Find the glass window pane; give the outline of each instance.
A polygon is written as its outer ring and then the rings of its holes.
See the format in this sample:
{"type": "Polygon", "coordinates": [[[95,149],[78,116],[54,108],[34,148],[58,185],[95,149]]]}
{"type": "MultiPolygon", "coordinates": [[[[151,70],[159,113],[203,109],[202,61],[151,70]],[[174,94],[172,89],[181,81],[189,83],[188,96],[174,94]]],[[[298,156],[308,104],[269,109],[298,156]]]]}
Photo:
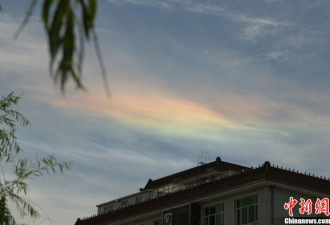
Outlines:
{"type": "Polygon", "coordinates": [[[255,206],[256,216],[256,222],[258,219],[258,205],[255,206]]]}
{"type": "Polygon", "coordinates": [[[214,216],[210,216],[209,219],[209,225],[215,225],[215,216],[213,215],[214,216]]]}
{"type": "Polygon", "coordinates": [[[256,195],[255,198],[255,203],[258,203],[258,195],[256,195]]]}
{"type": "Polygon", "coordinates": [[[237,203],[237,208],[241,207],[240,206],[240,204],[241,200],[237,200],[236,205],[237,203]]]}
{"type": "Polygon", "coordinates": [[[246,206],[254,204],[254,196],[252,197],[246,198],[242,200],[242,206],[246,206]]]}
{"type": "Polygon", "coordinates": [[[248,215],[249,219],[248,221],[251,222],[255,221],[255,206],[250,206],[248,211],[249,217],[248,215]]]}
{"type": "Polygon", "coordinates": [[[221,214],[217,214],[216,217],[216,225],[221,225],[221,214]]]}
{"type": "Polygon", "coordinates": [[[209,215],[209,208],[205,208],[205,216],[209,215]]]}
{"type": "Polygon", "coordinates": [[[218,213],[222,212],[221,208],[223,208],[221,206],[223,205],[218,205],[220,206],[216,206],[216,213],[218,213]]]}
{"type": "Polygon", "coordinates": [[[240,223],[241,211],[239,210],[237,210],[237,225],[242,224],[240,223]]]}
{"type": "Polygon", "coordinates": [[[247,224],[248,220],[247,219],[247,214],[248,216],[247,212],[247,208],[242,208],[242,224],[247,224]]]}
{"type": "Polygon", "coordinates": [[[204,221],[204,225],[209,225],[208,222],[208,217],[205,217],[204,221]]]}
{"type": "Polygon", "coordinates": [[[210,215],[213,214],[215,214],[215,207],[210,207],[210,215]]]}

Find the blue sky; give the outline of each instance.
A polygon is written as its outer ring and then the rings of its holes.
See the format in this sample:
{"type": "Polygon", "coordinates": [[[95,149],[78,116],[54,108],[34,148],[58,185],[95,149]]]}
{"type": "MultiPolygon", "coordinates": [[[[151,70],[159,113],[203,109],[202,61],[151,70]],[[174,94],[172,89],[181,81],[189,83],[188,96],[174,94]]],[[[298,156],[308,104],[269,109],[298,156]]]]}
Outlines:
{"type": "Polygon", "coordinates": [[[72,83],[68,84],[65,95],[61,94],[58,86],[53,83],[48,74],[48,52],[38,6],[28,25],[16,41],[12,38],[20,23],[28,6],[28,1],[6,0],[2,2],[3,10],[0,14],[0,93],[3,97],[12,91],[23,96],[18,109],[32,122],[30,127],[19,130],[20,142],[28,157],[38,155],[54,154],[60,159],[74,162],[70,173],[30,181],[30,198],[46,212],[41,219],[51,218],[54,224],[73,224],[78,217],[83,217],[96,213],[95,205],[136,191],[145,185],[149,177],[154,179],[197,165],[197,154],[207,151],[212,161],[218,156],[227,161],[248,166],[256,166],[267,160],[278,165],[324,176],[329,175],[330,93],[329,85],[330,55],[330,1],[312,1],[232,0],[228,1],[156,0],[99,0],[97,30],[107,71],[112,95],[110,99],[106,96],[93,46],[89,44],[86,51],[83,80],[88,92],[77,91],[72,83]]]}

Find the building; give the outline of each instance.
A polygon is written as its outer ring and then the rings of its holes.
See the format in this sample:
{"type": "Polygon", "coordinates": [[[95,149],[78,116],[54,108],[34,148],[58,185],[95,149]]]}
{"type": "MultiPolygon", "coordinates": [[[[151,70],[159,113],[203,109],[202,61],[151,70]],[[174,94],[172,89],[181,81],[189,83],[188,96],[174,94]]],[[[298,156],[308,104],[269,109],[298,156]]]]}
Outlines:
{"type": "Polygon", "coordinates": [[[284,209],[284,204],[289,202],[290,198],[298,201],[292,212],[294,217],[325,217],[326,210],[323,206],[323,212],[316,213],[315,204],[326,203],[330,195],[330,180],[324,177],[320,177],[273,165],[267,162],[255,168],[238,165],[223,161],[218,157],[215,161],[180,172],[155,180],[150,179],[144,187],[139,192],[111,201],[98,205],[98,214],[91,217],[77,220],[75,225],[228,225],[251,224],[270,225],[283,224],[283,219],[288,216],[289,208],[284,209]],[[306,200],[303,214],[299,213],[301,198],[306,200]],[[310,206],[312,211],[310,215],[306,215],[310,206]],[[310,205],[307,204],[310,200],[310,205]]]}

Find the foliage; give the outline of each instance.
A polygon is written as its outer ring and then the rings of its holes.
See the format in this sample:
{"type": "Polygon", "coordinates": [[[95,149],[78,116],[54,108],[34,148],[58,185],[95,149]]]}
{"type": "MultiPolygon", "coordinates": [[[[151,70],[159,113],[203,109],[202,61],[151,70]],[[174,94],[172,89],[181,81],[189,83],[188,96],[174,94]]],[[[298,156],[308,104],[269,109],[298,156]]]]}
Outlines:
{"type": "Polygon", "coordinates": [[[28,187],[27,180],[36,177],[53,174],[60,170],[61,174],[65,170],[70,170],[71,166],[71,163],[63,162],[58,162],[54,156],[49,156],[39,159],[31,160],[20,157],[22,152],[22,150],[18,144],[16,134],[17,125],[26,126],[30,123],[21,113],[12,109],[12,107],[18,104],[20,97],[10,93],[9,95],[0,99],[0,168],[1,172],[0,177],[0,224],[8,224],[12,225],[17,224],[8,207],[8,201],[11,201],[16,207],[21,216],[29,216],[35,218],[39,216],[38,212],[29,201],[23,197],[27,195],[28,187]]]}
{"type": "Polygon", "coordinates": [[[47,34],[51,60],[51,69],[52,71],[53,64],[59,54],[62,57],[59,62],[54,77],[55,81],[60,80],[61,88],[63,88],[70,74],[71,76],[80,89],[83,85],[80,81],[79,74],[81,74],[81,65],[83,54],[83,38],[89,39],[91,31],[94,26],[94,22],[96,11],[96,0],[90,0],[87,2],[80,0],[75,1],[67,0],[54,1],[52,0],[44,0],[42,13],[42,17],[47,34]],[[74,15],[74,10],[72,6],[73,4],[77,4],[81,6],[82,20],[82,26],[78,27],[84,29],[78,31],[81,49],[78,55],[78,61],[76,66],[74,63],[74,54],[76,50],[75,41],[75,32],[74,28],[76,19],[74,15]],[[52,16],[51,10],[54,12],[52,16]]]}
{"type": "MultiPolygon", "coordinates": [[[[81,81],[82,69],[82,65],[84,54],[84,43],[92,38],[101,69],[106,92],[109,94],[109,90],[107,80],[106,73],[94,26],[97,8],[97,0],[42,0],[43,2],[41,17],[48,39],[48,43],[50,59],[50,73],[53,78],[55,83],[60,83],[61,90],[64,91],[67,81],[71,78],[79,89],[85,89],[81,81]]],[[[38,0],[31,0],[30,7],[24,20],[14,36],[17,37],[28,21],[38,0]]]]}

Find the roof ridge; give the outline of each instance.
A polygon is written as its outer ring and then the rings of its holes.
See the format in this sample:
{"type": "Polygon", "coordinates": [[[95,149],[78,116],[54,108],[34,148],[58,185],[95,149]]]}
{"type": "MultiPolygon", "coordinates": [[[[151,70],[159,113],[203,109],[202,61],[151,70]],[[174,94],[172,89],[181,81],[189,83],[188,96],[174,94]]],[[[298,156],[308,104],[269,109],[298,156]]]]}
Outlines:
{"type": "Polygon", "coordinates": [[[223,167],[223,165],[225,165],[224,167],[232,167],[230,168],[231,170],[237,171],[241,169],[245,169],[249,168],[241,165],[231,163],[224,161],[222,161],[220,157],[217,157],[215,161],[205,164],[201,165],[188,169],[172,174],[154,180],[150,179],[148,181],[144,188],[141,188],[140,191],[146,190],[151,188],[152,184],[155,183],[159,182],[164,181],[167,179],[174,179],[179,177],[180,176],[187,176],[188,178],[195,175],[196,174],[189,175],[188,177],[188,173],[197,172],[197,170],[199,170],[203,171],[211,167],[212,169],[212,167],[216,170],[220,171],[223,167]]]}

